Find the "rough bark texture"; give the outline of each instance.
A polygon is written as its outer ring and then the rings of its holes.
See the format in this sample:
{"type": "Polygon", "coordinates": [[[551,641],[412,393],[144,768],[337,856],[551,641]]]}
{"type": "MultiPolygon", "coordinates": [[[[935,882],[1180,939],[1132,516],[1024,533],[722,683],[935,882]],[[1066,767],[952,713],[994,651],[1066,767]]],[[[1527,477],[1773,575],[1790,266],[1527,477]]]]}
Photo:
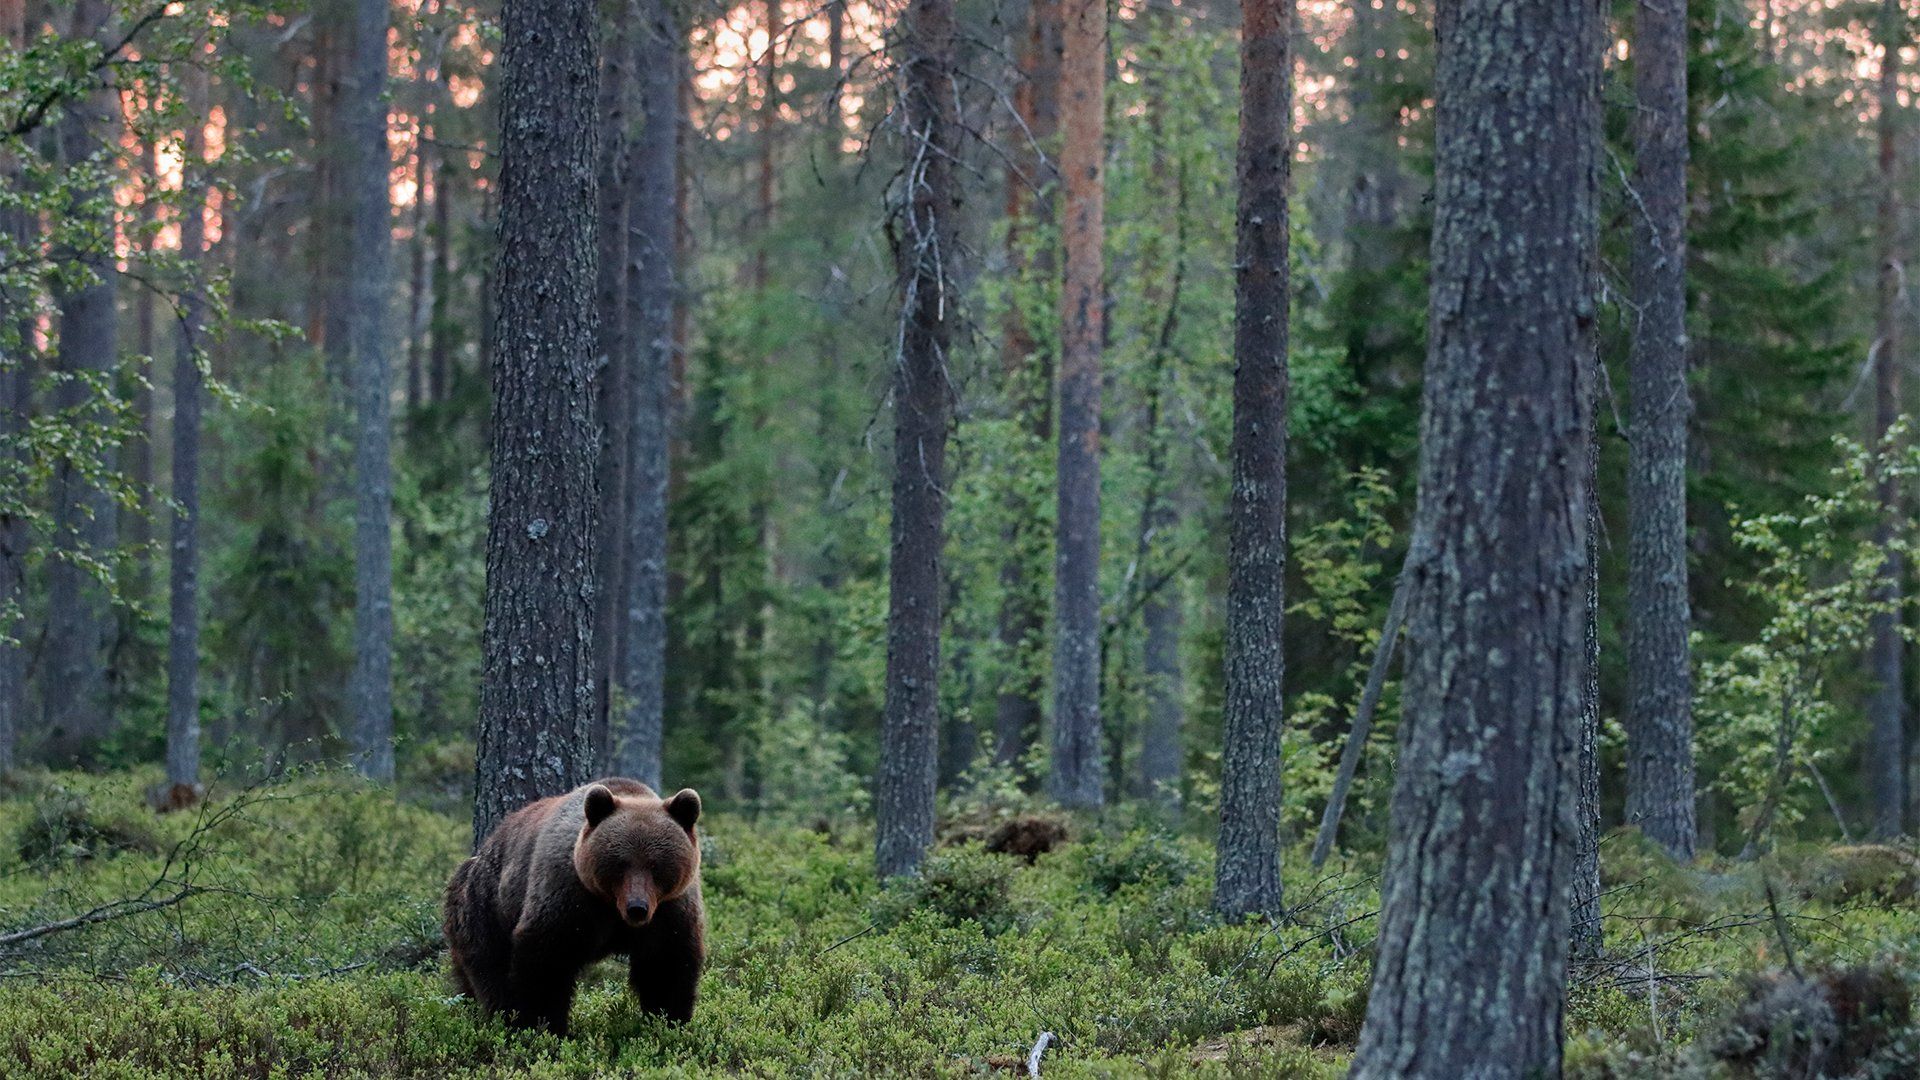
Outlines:
{"type": "Polygon", "coordinates": [[[503,7],[500,70],[501,164],[491,443],[492,482],[488,529],[483,662],[476,767],[474,842],[480,843],[507,813],[537,798],[570,791],[589,773],[595,702],[592,625],[598,510],[592,359],[595,343],[598,15],[594,0],[507,0],[503,7]]]}
{"type": "Polygon", "coordinates": [[[1686,478],[1689,411],[1686,311],[1687,5],[1679,0],[1640,0],[1637,6],[1633,48],[1636,93],[1632,287],[1635,316],[1630,359],[1629,577],[1628,586],[1627,821],[1678,859],[1691,860],[1697,831],[1695,822],[1686,478]]]}
{"type": "Polygon", "coordinates": [[[623,705],[615,724],[613,747],[616,773],[659,786],[664,730],[667,580],[667,519],[671,428],[679,182],[678,115],[685,38],[673,0],[640,0],[640,16],[632,33],[642,127],[629,153],[629,235],[627,239],[629,348],[634,360],[628,390],[631,411],[625,498],[627,558],[623,581],[621,655],[617,673],[623,705]]]}
{"type": "MultiPolygon", "coordinates": [[[[1052,157],[1059,126],[1061,0],[1029,0],[1027,36],[1019,56],[1021,80],[1015,91],[1015,113],[1026,130],[1012,132],[1007,184],[1008,272],[1026,279],[1031,287],[1051,280],[1056,264],[1050,244],[1037,250],[1028,264],[1029,231],[1043,232],[1053,224],[1058,176],[1052,157]]],[[[999,573],[1003,596],[998,616],[998,636],[1007,670],[996,697],[995,762],[1006,766],[1019,762],[1033,745],[1043,721],[1046,585],[1035,571],[1048,541],[1036,496],[1012,477],[1007,494],[1007,552],[999,573]]],[[[1052,439],[1052,345],[1035,335],[1029,312],[1011,304],[1003,330],[1002,371],[1008,398],[1032,447],[1046,447],[1052,439]]]]}
{"type": "Polygon", "coordinates": [[[1280,908],[1279,841],[1283,594],[1285,563],[1288,301],[1288,189],[1292,140],[1289,40],[1293,18],[1292,0],[1244,0],[1241,54],[1241,124],[1237,166],[1239,191],[1236,231],[1235,362],[1229,517],[1224,737],[1219,834],[1214,906],[1226,915],[1277,914],[1280,908]]]}
{"type": "Polygon", "coordinates": [[[390,781],[393,776],[392,676],[391,445],[390,415],[391,377],[388,288],[391,233],[386,100],[389,0],[355,0],[352,55],[342,94],[350,164],[346,181],[350,193],[352,230],[350,282],[354,424],[355,581],[354,660],[348,692],[353,728],[352,747],[356,769],[373,780],[390,781]]]}
{"type": "MultiPolygon", "coordinates": [[[[77,558],[107,558],[114,548],[114,507],[106,492],[85,478],[79,463],[64,458],[55,464],[51,486],[53,540],[58,552],[48,560],[47,629],[41,676],[45,731],[44,756],[50,765],[66,764],[84,756],[111,728],[105,648],[112,621],[105,589],[77,558]]],[[[99,278],[93,283],[59,295],[59,341],[55,365],[61,376],[52,393],[52,408],[85,421],[102,419],[92,405],[92,392],[79,378],[111,371],[117,363],[116,272],[110,227],[92,250],[75,253],[75,261],[99,278]]],[[[81,164],[113,137],[119,99],[112,90],[103,88],[71,102],[58,130],[59,156],[68,165],[81,164]]],[[[111,12],[104,0],[76,0],[69,29],[74,39],[100,37],[111,12]]],[[[96,192],[76,192],[78,201],[91,201],[96,192]]]]}
{"type": "MultiPolygon", "coordinates": [[[[186,805],[199,782],[201,760],[198,673],[199,649],[199,552],[201,422],[203,401],[202,374],[198,355],[204,303],[197,275],[181,297],[173,373],[172,484],[173,509],[170,534],[166,778],[170,793],[167,805],[186,805]]],[[[200,169],[205,131],[197,125],[188,125],[182,181],[189,187],[180,226],[181,254],[196,273],[203,251],[204,218],[201,208],[200,169]]]]}
{"type": "Polygon", "coordinates": [[[1600,449],[1597,426],[1589,443],[1587,506],[1587,571],[1584,626],[1585,660],[1583,696],[1578,737],[1577,823],[1570,930],[1570,957],[1577,961],[1597,960],[1603,953],[1604,931],[1600,901],[1602,890],[1599,865],[1600,825],[1600,740],[1599,535],[1601,526],[1597,480],[1600,449]]]}
{"type": "Polygon", "coordinates": [[[939,652],[943,592],[944,470],[948,420],[947,353],[957,301],[948,284],[957,249],[952,163],[955,151],[954,20],[952,0],[913,0],[906,13],[900,111],[905,155],[894,233],[903,297],[900,353],[894,368],[893,396],[895,420],[885,709],[876,790],[876,869],[882,877],[906,873],[917,867],[933,842],[939,730],[939,652]]]}
{"type": "Polygon", "coordinates": [[[1104,95],[1107,59],[1107,8],[1104,0],[1064,0],[1063,11],[1061,87],[1064,282],[1062,291],[1059,431],[1058,435],[1053,678],[1055,687],[1050,794],[1068,807],[1096,807],[1104,802],[1100,729],[1100,602],[1098,574],[1100,547],[1100,429],[1103,326],[1104,150],[1104,95]]]}
{"type": "MultiPolygon", "coordinates": [[[[1904,6],[1897,0],[1883,0],[1879,38],[1883,49],[1878,92],[1878,163],[1881,183],[1876,226],[1879,263],[1878,312],[1875,347],[1876,373],[1875,442],[1881,442],[1902,411],[1901,393],[1902,313],[1904,270],[1900,239],[1900,198],[1898,106],[1899,50],[1906,42],[1904,6]]],[[[1873,809],[1872,833],[1885,839],[1902,833],[1906,796],[1904,645],[1897,612],[1875,615],[1872,626],[1871,666],[1875,689],[1868,706],[1872,727],[1869,778],[1873,809]]],[[[1905,566],[1892,546],[1904,502],[1897,481],[1887,478],[1878,489],[1883,514],[1877,537],[1888,552],[1882,571],[1881,598],[1899,603],[1905,566]]]]}
{"type": "Polygon", "coordinates": [[[1559,1075],[1579,790],[1579,735],[1587,684],[1588,510],[1601,11],[1597,3],[1514,5],[1501,0],[1454,0],[1439,7],[1433,272],[1416,532],[1427,551],[1412,572],[1403,714],[1373,987],[1352,1075],[1365,1078],[1539,1077],[1559,1075]]]}
{"type": "MultiPolygon", "coordinates": [[[[627,775],[610,769],[612,692],[621,636],[622,581],[627,562],[626,481],[632,417],[628,384],[635,361],[627,331],[628,291],[627,257],[629,204],[626,183],[631,70],[635,58],[629,45],[634,14],[626,0],[603,4],[603,35],[598,110],[600,128],[597,230],[598,256],[596,303],[599,319],[595,360],[597,409],[600,425],[597,466],[601,505],[595,620],[595,646],[598,705],[594,736],[596,774],[627,775]]],[[[653,778],[635,777],[652,785],[653,778]]]]}

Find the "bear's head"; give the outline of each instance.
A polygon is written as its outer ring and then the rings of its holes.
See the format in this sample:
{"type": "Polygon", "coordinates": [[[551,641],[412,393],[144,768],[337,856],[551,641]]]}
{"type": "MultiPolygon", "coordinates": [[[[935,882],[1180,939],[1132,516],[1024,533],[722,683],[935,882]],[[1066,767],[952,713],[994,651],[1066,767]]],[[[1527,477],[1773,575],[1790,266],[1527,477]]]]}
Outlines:
{"type": "Polygon", "coordinates": [[[585,823],[575,843],[572,861],[581,882],[592,895],[604,901],[631,927],[645,926],[661,905],[681,895],[696,884],[700,860],[695,825],[701,812],[701,799],[694,789],[683,789],[666,800],[648,795],[616,794],[604,785],[591,786],[585,798],[585,823]]]}

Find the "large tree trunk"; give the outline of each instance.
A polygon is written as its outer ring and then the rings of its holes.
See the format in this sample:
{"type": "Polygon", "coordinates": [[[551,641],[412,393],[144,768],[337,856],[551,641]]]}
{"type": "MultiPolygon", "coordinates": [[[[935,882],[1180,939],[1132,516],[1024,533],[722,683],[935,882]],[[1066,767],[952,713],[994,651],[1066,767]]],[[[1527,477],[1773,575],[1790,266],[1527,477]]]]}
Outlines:
{"type": "Polygon", "coordinates": [[[625,495],[632,416],[628,386],[634,362],[627,330],[628,290],[627,258],[629,205],[626,184],[631,66],[635,60],[628,43],[635,13],[623,1],[603,4],[603,35],[597,110],[600,129],[597,228],[598,257],[596,303],[599,318],[596,357],[596,404],[600,425],[597,466],[601,508],[595,616],[595,647],[598,706],[594,735],[596,772],[605,773],[611,760],[610,717],[624,597],[620,586],[627,568],[625,495]]]}
{"type": "Polygon", "coordinates": [[[1514,6],[1501,0],[1453,0],[1439,8],[1433,277],[1415,548],[1396,785],[1373,985],[1352,1075],[1364,1078],[1534,1077],[1559,1075],[1578,809],[1579,741],[1588,667],[1589,509],[1601,8],[1596,4],[1514,6]]]}
{"type": "MultiPolygon", "coordinates": [[[[27,649],[21,635],[26,632],[20,609],[26,600],[26,560],[29,538],[23,513],[25,507],[13,501],[25,497],[24,471],[29,463],[20,441],[32,406],[32,363],[30,309],[25,296],[0,293],[0,477],[8,478],[0,486],[10,494],[0,497],[0,779],[11,775],[17,763],[16,754],[26,700],[27,649]]],[[[25,0],[0,0],[0,39],[16,50],[24,47],[27,29],[25,0]]],[[[0,210],[0,229],[16,250],[30,249],[34,223],[24,211],[0,210]]],[[[0,153],[0,187],[19,183],[20,162],[9,154],[0,153]]]]}
{"type": "Polygon", "coordinates": [[[1277,914],[1280,908],[1279,843],[1283,593],[1285,565],[1288,302],[1288,190],[1291,149],[1291,75],[1289,45],[1294,11],[1290,0],[1242,0],[1241,126],[1238,153],[1234,404],[1231,452],[1224,736],[1215,907],[1226,915],[1277,914]]]}
{"type": "Polygon", "coordinates": [[[347,187],[350,193],[352,232],[350,275],[354,407],[355,579],[354,661],[349,687],[354,762],[359,772],[375,780],[389,782],[393,778],[392,677],[391,455],[390,408],[391,387],[388,284],[391,238],[386,89],[390,0],[356,0],[351,62],[342,93],[350,154],[347,187]]]}
{"type": "Polygon", "coordinates": [[[900,184],[895,242],[903,295],[901,346],[893,381],[895,423],[885,712],[876,796],[876,869],[884,878],[916,869],[933,842],[939,729],[939,661],[943,582],[945,461],[949,395],[947,357],[956,298],[949,289],[949,270],[957,256],[957,209],[952,174],[959,124],[954,114],[954,20],[952,0],[913,0],[907,12],[901,106],[906,166],[900,184]]]}
{"type": "MultiPolygon", "coordinates": [[[[1045,235],[1054,222],[1058,175],[1051,157],[1059,126],[1061,0],[1029,0],[1027,37],[1019,56],[1021,82],[1016,89],[1015,110],[1026,130],[1011,132],[1006,203],[1008,274],[1025,286],[1009,309],[1003,330],[1002,371],[1008,399],[1025,443],[1036,455],[1049,444],[1052,432],[1052,344],[1038,339],[1031,328],[1034,312],[1019,305],[1029,291],[1053,292],[1053,242],[1041,245],[1028,263],[1029,232],[1045,235]]],[[[996,699],[995,762],[1013,766],[1027,754],[1042,727],[1046,606],[1045,583],[1037,572],[1048,542],[1037,495],[1016,475],[1008,476],[1006,552],[1001,567],[1002,600],[998,616],[998,635],[1005,671],[996,699]]]]}
{"type": "Polygon", "coordinates": [[[616,772],[658,786],[662,770],[665,694],[668,494],[675,341],[673,323],[678,246],[679,102],[685,36],[672,0],[640,0],[632,44],[642,128],[628,155],[629,227],[625,251],[628,285],[628,348],[633,364],[626,398],[629,410],[624,535],[627,550],[622,592],[621,655],[617,671],[623,706],[614,726],[613,755],[616,772]]]}
{"type": "MultiPolygon", "coordinates": [[[[1901,413],[1901,329],[1904,271],[1900,242],[1899,105],[1898,99],[1899,51],[1906,43],[1904,5],[1898,0],[1883,0],[1879,37],[1882,50],[1878,97],[1878,162],[1881,182],[1876,227],[1879,267],[1878,311],[1875,346],[1876,394],[1874,441],[1881,444],[1901,413]]],[[[1874,835],[1884,839],[1903,832],[1906,780],[1904,646],[1897,607],[1902,599],[1903,560],[1893,546],[1904,503],[1897,480],[1888,477],[1878,485],[1883,517],[1876,534],[1887,554],[1881,573],[1880,598],[1896,605],[1896,610],[1876,615],[1872,623],[1872,675],[1876,685],[1869,706],[1872,727],[1869,756],[1874,835]]]]}
{"type": "Polygon", "coordinates": [[[166,779],[169,790],[164,806],[178,807],[194,801],[200,791],[201,743],[198,684],[199,642],[199,552],[201,423],[203,396],[199,349],[204,306],[200,269],[204,246],[203,182],[204,130],[198,125],[187,126],[183,179],[187,195],[183,202],[180,232],[181,256],[196,277],[188,282],[181,302],[173,375],[172,470],[173,509],[170,542],[166,779]]]}
{"type": "Polygon", "coordinates": [[[1100,731],[1100,435],[1103,328],[1104,158],[1104,111],[1108,12],[1104,0],[1064,0],[1061,77],[1064,277],[1061,302],[1061,345],[1055,570],[1054,705],[1050,794],[1068,807],[1098,807],[1104,802],[1100,731]]]}
{"type": "Polygon", "coordinates": [[[569,790],[587,778],[595,707],[593,618],[598,512],[594,386],[597,172],[598,11],[594,0],[506,0],[502,15],[500,208],[490,457],[492,464],[473,840],[477,846],[507,813],[535,799],[569,790]]]}
{"type": "Polygon", "coordinates": [[[1632,281],[1635,316],[1630,369],[1629,571],[1628,594],[1627,821],[1678,859],[1691,860],[1696,836],[1692,735],[1686,479],[1689,408],[1686,319],[1687,5],[1677,0],[1639,0],[1634,31],[1636,157],[1632,281]]]}
{"type": "MultiPolygon", "coordinates": [[[[82,463],[63,457],[55,466],[52,481],[53,531],[57,552],[48,562],[48,627],[42,663],[41,695],[45,716],[45,756],[50,764],[66,764],[86,754],[112,729],[105,654],[112,617],[105,588],[85,566],[85,559],[110,557],[114,547],[114,507],[106,491],[86,478],[82,463]]],[[[86,423],[103,420],[84,377],[112,372],[117,363],[117,277],[111,221],[102,223],[96,240],[75,261],[98,280],[57,296],[60,335],[55,365],[61,376],[52,394],[54,409],[86,423]]],[[[117,94],[103,86],[71,102],[58,130],[60,157],[69,166],[79,165],[117,136],[117,94]]],[[[69,29],[74,41],[101,36],[111,12],[104,0],[76,0],[69,29]]],[[[93,199],[101,191],[76,192],[76,212],[93,199]]]]}

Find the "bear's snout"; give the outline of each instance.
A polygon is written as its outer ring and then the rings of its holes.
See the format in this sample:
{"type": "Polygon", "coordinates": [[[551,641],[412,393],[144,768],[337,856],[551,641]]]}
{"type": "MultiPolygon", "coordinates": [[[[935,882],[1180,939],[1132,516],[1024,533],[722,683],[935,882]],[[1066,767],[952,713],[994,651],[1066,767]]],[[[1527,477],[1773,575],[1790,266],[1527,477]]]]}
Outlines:
{"type": "Polygon", "coordinates": [[[629,925],[637,927],[645,925],[649,921],[651,914],[651,909],[646,897],[639,895],[632,895],[626,902],[624,913],[625,920],[629,925]]]}

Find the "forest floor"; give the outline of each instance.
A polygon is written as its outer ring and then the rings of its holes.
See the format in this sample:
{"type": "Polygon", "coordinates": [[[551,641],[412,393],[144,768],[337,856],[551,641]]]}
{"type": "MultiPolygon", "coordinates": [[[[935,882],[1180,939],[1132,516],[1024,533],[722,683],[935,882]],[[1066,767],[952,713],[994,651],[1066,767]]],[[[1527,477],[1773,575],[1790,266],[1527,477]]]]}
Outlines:
{"type": "MultiPolygon", "coordinates": [[[[1362,1018],[1377,884],[1370,868],[1312,874],[1290,855],[1288,922],[1224,924],[1207,914],[1211,864],[1207,845],[1124,809],[1098,823],[1070,822],[1071,836],[1033,864],[965,842],[942,847],[919,881],[882,889],[870,871],[871,832],[713,816],[703,826],[711,960],[694,1022],[676,1029],[638,1015],[613,964],[590,972],[568,1039],[509,1032],[451,992],[438,931],[441,886],[464,853],[466,815],[326,776],[216,792],[208,806],[156,818],[142,801],[153,774],[28,776],[0,805],[0,1074],[9,1077],[564,1077],[738,1074],[760,1076],[1020,1075],[1039,1034],[1050,1031],[1044,1076],[1341,1076],[1362,1018]]],[[[1570,1075],[1590,1077],[1763,1076],[1808,1054],[1850,1053],[1858,1075],[1915,1076],[1915,1036],[1900,1019],[1920,945],[1920,859],[1899,848],[1802,849],[1755,862],[1672,869],[1620,835],[1608,843],[1608,961],[1576,968],[1568,1021],[1570,1075]]],[[[990,834],[995,815],[978,809],[955,833],[990,834]]]]}

